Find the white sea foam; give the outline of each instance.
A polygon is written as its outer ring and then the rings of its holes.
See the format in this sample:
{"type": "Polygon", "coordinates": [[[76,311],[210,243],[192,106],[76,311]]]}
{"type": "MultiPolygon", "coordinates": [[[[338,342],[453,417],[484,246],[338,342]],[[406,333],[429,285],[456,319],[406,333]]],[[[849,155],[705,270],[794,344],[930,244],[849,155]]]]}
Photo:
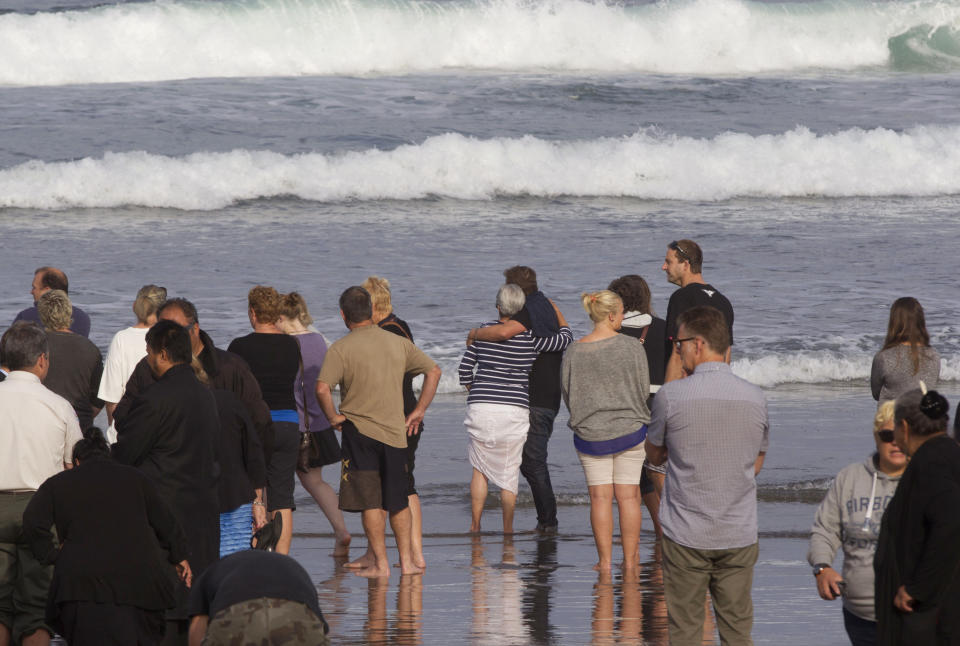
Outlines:
{"type": "Polygon", "coordinates": [[[457,70],[638,72],[698,74],[741,74],[821,68],[839,70],[885,65],[900,55],[910,64],[933,57],[939,65],[952,57],[960,16],[957,0],[921,0],[892,3],[854,1],[771,4],[744,0],[679,0],[636,6],[581,0],[466,0],[442,2],[407,0],[239,0],[228,2],[175,1],[104,6],[86,11],[0,15],[0,84],[33,85],[150,81],[203,77],[388,74],[457,70]]]}
{"type": "Polygon", "coordinates": [[[752,136],[733,132],[706,139],[639,133],[629,137],[576,141],[548,141],[530,137],[480,140],[453,134],[432,137],[417,145],[405,145],[389,151],[373,150],[335,154],[283,155],[271,152],[239,150],[226,153],[199,153],[174,158],[138,152],[120,153],[68,162],[29,162],[0,171],[0,207],[42,208],[143,206],[195,210],[217,210],[238,201],[285,196],[320,202],[352,200],[413,200],[436,196],[467,200],[483,200],[506,196],[623,196],[644,199],[721,200],[737,197],[947,195],[960,193],[960,127],[917,127],[905,132],[854,129],[819,136],[802,127],[777,135],[752,136]]]}

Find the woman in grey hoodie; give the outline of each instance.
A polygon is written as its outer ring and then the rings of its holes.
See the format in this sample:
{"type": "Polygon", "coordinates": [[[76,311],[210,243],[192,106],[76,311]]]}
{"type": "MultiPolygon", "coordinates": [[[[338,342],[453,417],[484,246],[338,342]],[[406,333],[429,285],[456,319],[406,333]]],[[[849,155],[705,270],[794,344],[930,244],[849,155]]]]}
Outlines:
{"type": "Polygon", "coordinates": [[[843,612],[845,628],[853,646],[876,644],[876,619],[874,607],[874,576],[873,561],[883,513],[894,494],[908,459],[893,441],[894,411],[893,401],[887,401],[880,406],[874,420],[874,438],[877,451],[863,462],[851,464],[840,471],[828,491],[816,514],[807,560],[813,567],[818,592],[823,599],[831,601],[843,595],[843,612]],[[843,551],[842,575],[831,567],[837,551],[842,545],[843,551]]]}

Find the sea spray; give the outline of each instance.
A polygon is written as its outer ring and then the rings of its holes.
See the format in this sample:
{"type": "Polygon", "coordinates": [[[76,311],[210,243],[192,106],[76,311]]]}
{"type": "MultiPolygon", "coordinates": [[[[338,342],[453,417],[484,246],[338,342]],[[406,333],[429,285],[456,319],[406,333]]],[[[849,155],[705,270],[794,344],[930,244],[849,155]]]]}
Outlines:
{"type": "Polygon", "coordinates": [[[196,210],[216,210],[241,201],[285,196],[317,202],[421,199],[439,197],[467,200],[487,200],[506,197],[606,196],[656,200],[723,200],[739,197],[776,197],[932,196],[960,194],[960,126],[921,126],[904,131],[851,129],[831,134],[817,134],[802,127],[777,135],[723,134],[707,139],[640,132],[628,137],[575,141],[549,141],[533,137],[478,139],[452,134],[431,137],[419,144],[347,153],[284,155],[272,152],[241,150],[170,157],[138,152],[115,153],[69,162],[29,162],[0,171],[0,207],[49,209],[136,206],[196,210]]]}
{"type": "Polygon", "coordinates": [[[451,70],[734,75],[812,70],[845,70],[889,65],[891,40],[918,27],[956,29],[960,24],[960,4],[955,0],[919,0],[904,3],[840,2],[768,3],[743,0],[682,0],[633,5],[575,0],[465,0],[441,2],[410,0],[239,0],[211,2],[173,1],[108,5],[82,11],[0,15],[0,85],[56,85],[76,83],[143,82],[202,77],[403,74],[451,70]]]}

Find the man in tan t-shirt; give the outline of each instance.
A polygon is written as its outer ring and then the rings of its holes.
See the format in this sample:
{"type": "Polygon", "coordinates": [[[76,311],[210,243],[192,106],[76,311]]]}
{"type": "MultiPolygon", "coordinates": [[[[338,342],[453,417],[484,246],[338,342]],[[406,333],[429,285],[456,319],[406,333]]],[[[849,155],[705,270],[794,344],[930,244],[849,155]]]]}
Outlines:
{"type": "Polygon", "coordinates": [[[441,375],[441,369],[410,341],[380,328],[373,323],[370,295],[364,288],[353,286],[344,291],[339,300],[340,314],[351,333],[329,346],[316,385],[316,394],[321,407],[333,427],[342,432],[342,476],[340,486],[340,508],[346,511],[360,511],[373,562],[358,570],[357,575],[369,577],[389,577],[390,569],[386,554],[384,510],[388,513],[397,542],[402,575],[423,572],[413,561],[410,540],[411,517],[407,499],[406,453],[407,435],[416,433],[427,409],[435,394],[441,375]],[[406,373],[426,375],[416,409],[404,418],[401,382],[406,373]],[[341,391],[340,413],[334,406],[332,391],[339,384],[341,391]]]}

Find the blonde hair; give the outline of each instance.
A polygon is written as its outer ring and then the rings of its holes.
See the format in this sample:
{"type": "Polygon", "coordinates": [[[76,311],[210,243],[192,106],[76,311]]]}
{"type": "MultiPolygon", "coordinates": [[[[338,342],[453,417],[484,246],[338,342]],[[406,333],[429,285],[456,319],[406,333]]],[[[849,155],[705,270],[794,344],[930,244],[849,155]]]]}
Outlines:
{"type": "Polygon", "coordinates": [[[894,400],[888,400],[881,403],[878,407],[874,420],[873,429],[875,433],[877,432],[887,423],[894,420],[895,402],[894,400]]]}
{"type": "Polygon", "coordinates": [[[279,293],[272,287],[258,285],[251,289],[248,295],[248,302],[249,308],[253,310],[259,323],[266,324],[276,323],[280,316],[281,304],[281,298],[279,293]]]}
{"type": "Polygon", "coordinates": [[[38,313],[43,326],[48,330],[58,330],[69,328],[72,322],[72,304],[66,292],[58,289],[48,291],[42,295],[37,304],[38,313]]]}
{"type": "Polygon", "coordinates": [[[139,322],[147,323],[150,316],[155,315],[160,307],[167,299],[167,290],[163,287],[151,284],[141,287],[136,296],[133,306],[133,310],[139,322]]]}
{"type": "Polygon", "coordinates": [[[608,315],[615,314],[622,305],[622,300],[615,292],[608,290],[602,290],[594,292],[589,292],[581,294],[581,300],[584,308],[592,321],[596,323],[606,319],[608,315]]]}
{"type": "Polygon", "coordinates": [[[280,313],[288,319],[298,321],[305,327],[310,325],[314,321],[310,315],[304,298],[297,292],[292,292],[282,296],[281,309],[280,313]]]}
{"type": "Polygon", "coordinates": [[[390,284],[387,279],[376,276],[369,276],[361,285],[370,294],[373,310],[376,313],[386,315],[392,314],[392,308],[390,284]]]}

